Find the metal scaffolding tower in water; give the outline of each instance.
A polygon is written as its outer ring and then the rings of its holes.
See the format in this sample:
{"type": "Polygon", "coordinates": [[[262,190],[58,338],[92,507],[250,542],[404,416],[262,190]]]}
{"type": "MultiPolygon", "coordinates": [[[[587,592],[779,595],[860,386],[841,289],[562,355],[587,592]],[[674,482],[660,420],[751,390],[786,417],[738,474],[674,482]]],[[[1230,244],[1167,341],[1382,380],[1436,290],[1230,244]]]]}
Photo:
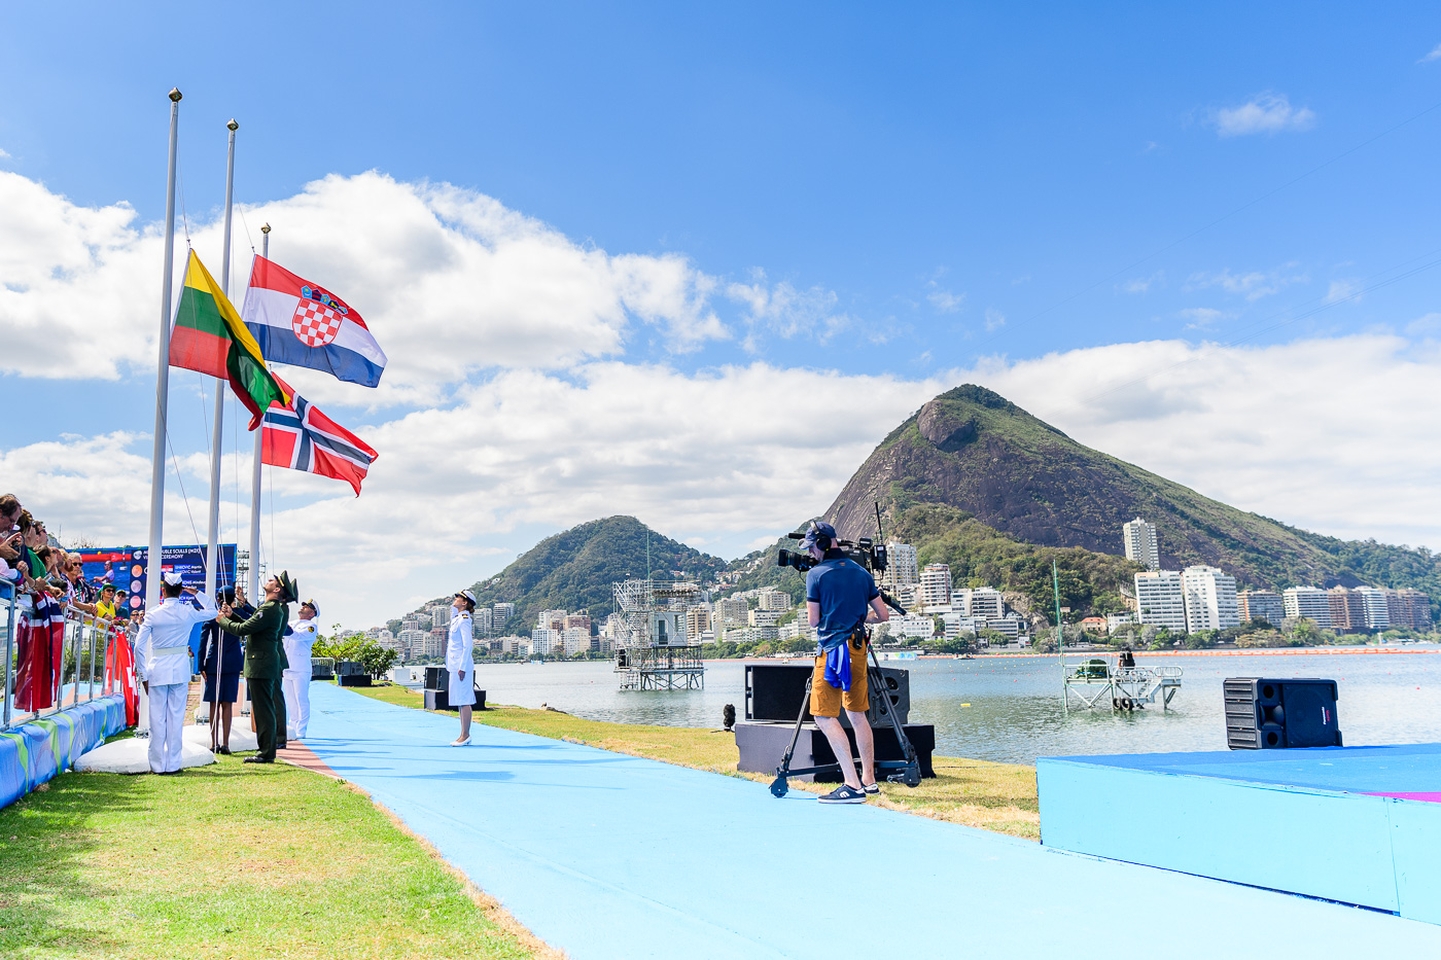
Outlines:
{"type": "Polygon", "coordinates": [[[704,668],[699,645],[688,643],[686,609],[700,598],[700,589],[696,583],[688,581],[637,579],[614,584],[613,589],[617,609],[624,621],[624,635],[612,639],[615,652],[615,672],[621,675],[620,688],[624,690],[698,690],[704,688],[704,668]]]}

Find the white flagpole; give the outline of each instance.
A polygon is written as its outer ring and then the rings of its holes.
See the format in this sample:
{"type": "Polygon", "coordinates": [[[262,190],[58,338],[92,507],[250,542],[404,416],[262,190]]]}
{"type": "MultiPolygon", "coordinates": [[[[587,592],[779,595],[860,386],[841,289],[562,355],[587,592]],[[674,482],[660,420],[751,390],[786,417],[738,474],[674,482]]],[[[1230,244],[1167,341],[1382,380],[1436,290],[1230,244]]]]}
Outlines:
{"type": "MultiPolygon", "coordinates": [[[[211,460],[211,480],[207,542],[207,561],[205,585],[206,594],[214,599],[217,591],[219,568],[219,552],[218,539],[225,384],[217,379],[214,407],[211,460]]],[[[226,123],[229,132],[225,200],[222,275],[222,291],[228,299],[230,286],[234,162],[237,122],[233,118],[226,123]]],[[[219,707],[223,669],[223,636],[216,629],[214,642],[216,666],[213,682],[214,699],[211,704],[209,720],[213,746],[218,744],[219,707]]]]}
{"type": "MultiPolygon", "coordinates": [[[[207,594],[213,597],[217,591],[219,573],[218,544],[225,385],[223,381],[217,381],[214,405],[210,470],[210,489],[205,589],[207,594]]],[[[237,122],[232,118],[227,125],[229,131],[225,202],[222,273],[222,291],[228,299],[230,276],[234,163],[237,122]]]]}
{"type": "MultiPolygon", "coordinates": [[[[247,598],[251,604],[258,605],[256,599],[259,595],[259,573],[262,465],[263,423],[255,431],[253,459],[250,541],[250,559],[247,598]]],[[[262,227],[262,256],[268,259],[268,247],[271,228],[267,222],[262,227]]]]}
{"type": "Polygon", "coordinates": [[[149,547],[147,569],[146,608],[155,609],[159,596],[162,573],[163,512],[168,395],[169,344],[171,324],[178,127],[178,106],[183,94],[174,87],[168,95],[171,102],[166,203],[166,219],[156,394],[156,409],[152,466],[152,491],[149,530],[149,547]]]}

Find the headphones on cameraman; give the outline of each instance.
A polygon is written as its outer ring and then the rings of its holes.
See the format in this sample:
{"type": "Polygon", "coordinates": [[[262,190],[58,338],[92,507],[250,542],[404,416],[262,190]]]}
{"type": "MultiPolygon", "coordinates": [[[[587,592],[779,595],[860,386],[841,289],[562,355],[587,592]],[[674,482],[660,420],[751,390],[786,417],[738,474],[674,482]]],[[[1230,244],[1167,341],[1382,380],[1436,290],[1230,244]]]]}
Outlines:
{"type": "Polygon", "coordinates": [[[824,552],[832,548],[833,542],[829,536],[818,531],[818,526],[813,520],[808,531],[810,536],[816,546],[824,552]]]}

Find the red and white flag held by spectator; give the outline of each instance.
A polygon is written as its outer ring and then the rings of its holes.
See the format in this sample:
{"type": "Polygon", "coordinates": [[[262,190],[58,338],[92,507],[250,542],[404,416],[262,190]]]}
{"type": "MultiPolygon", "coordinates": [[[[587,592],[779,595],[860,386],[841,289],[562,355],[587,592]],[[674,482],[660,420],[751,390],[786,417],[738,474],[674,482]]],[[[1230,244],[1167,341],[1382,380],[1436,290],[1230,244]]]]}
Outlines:
{"type": "Polygon", "coordinates": [[[266,412],[263,425],[262,462],[269,465],[299,470],[346,481],[352,486],[358,496],[370,465],[378,455],[376,451],[297,394],[286,384],[282,388],[291,395],[291,403],[285,406],[275,401],[266,412]]]}

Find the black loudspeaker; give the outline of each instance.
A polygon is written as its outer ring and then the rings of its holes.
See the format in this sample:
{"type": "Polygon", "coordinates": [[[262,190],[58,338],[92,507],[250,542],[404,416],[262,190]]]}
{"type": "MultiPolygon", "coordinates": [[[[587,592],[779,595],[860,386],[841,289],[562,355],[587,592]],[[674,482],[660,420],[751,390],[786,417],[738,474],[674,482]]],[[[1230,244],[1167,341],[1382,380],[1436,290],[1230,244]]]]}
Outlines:
{"type": "Polygon", "coordinates": [[[1341,746],[1343,742],[1337,712],[1338,689],[1335,681],[1320,679],[1229,678],[1223,681],[1227,746],[1232,749],[1269,749],[1341,746]]]}
{"type": "MultiPolygon", "coordinates": [[[[794,722],[743,722],[736,723],[735,734],[739,755],[738,770],[774,774],[794,733],[794,722]]],[[[835,762],[835,757],[824,734],[811,725],[802,728],[792,760],[792,768],[808,767],[835,762]]],[[[932,761],[935,738],[933,725],[907,725],[903,728],[917,754],[923,777],[935,777],[932,761]]],[[[873,729],[877,760],[903,760],[904,756],[892,728],[888,724],[873,729]]],[[[803,778],[820,782],[840,782],[839,771],[803,778]]],[[[847,731],[855,754],[854,732],[847,731]]]]}
{"type": "Polygon", "coordinates": [[[343,660],[335,661],[334,670],[335,674],[342,677],[346,676],[365,675],[369,675],[363,664],[358,661],[343,660]]]}
{"type": "MultiPolygon", "coordinates": [[[[759,721],[788,721],[793,723],[804,698],[806,680],[813,674],[814,664],[747,664],[745,668],[745,719],[759,721]]],[[[887,699],[901,725],[907,724],[910,704],[908,670],[896,668],[880,668],[886,689],[886,699],[882,700],[877,689],[870,689],[871,703],[867,718],[873,727],[890,724],[885,712],[887,699]]],[[[807,708],[803,719],[808,722],[814,720],[807,708]]]]}
{"type": "Polygon", "coordinates": [[[424,690],[443,691],[448,690],[448,682],[449,672],[445,666],[425,666],[424,690]]]}
{"type": "Polygon", "coordinates": [[[367,674],[339,674],[336,679],[339,686],[346,687],[368,687],[372,686],[372,678],[367,674]]]}

